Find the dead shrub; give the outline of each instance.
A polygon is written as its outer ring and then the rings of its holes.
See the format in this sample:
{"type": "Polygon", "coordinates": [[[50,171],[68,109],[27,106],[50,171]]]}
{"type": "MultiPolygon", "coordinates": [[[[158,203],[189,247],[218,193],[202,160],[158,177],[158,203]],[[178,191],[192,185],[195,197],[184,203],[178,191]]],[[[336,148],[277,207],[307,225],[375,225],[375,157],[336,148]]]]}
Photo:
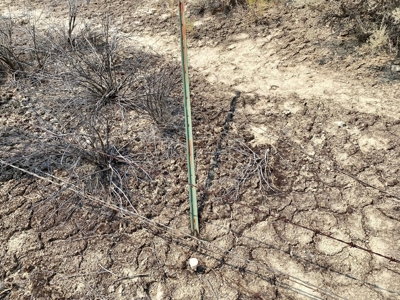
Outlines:
{"type": "Polygon", "coordinates": [[[0,62],[5,69],[10,73],[17,77],[26,73],[28,68],[28,65],[24,58],[26,58],[26,52],[25,54],[21,45],[17,43],[15,35],[15,31],[22,28],[18,28],[16,22],[10,17],[0,18],[0,62]]]}
{"type": "Polygon", "coordinates": [[[135,103],[135,109],[146,114],[160,127],[167,128],[176,123],[176,114],[181,113],[182,105],[174,96],[174,92],[176,92],[181,83],[181,76],[179,68],[169,65],[165,65],[148,71],[141,79],[137,91],[139,94],[135,103]]]}
{"type": "MultiPolygon", "coordinates": [[[[129,40],[115,32],[110,32],[111,24],[109,18],[105,18],[100,31],[95,31],[86,26],[79,34],[75,36],[73,44],[67,47],[62,43],[54,43],[55,52],[59,53],[61,70],[59,72],[67,82],[71,83],[77,93],[81,93],[89,99],[88,104],[93,106],[96,111],[110,104],[117,104],[126,109],[134,109],[149,116],[160,126],[172,121],[172,115],[176,101],[171,94],[180,83],[180,77],[174,68],[168,66],[158,67],[163,64],[160,56],[154,53],[137,50],[133,47],[125,46],[124,42],[129,44],[129,40]]],[[[54,33],[53,41],[60,41],[60,31],[54,33]]]]}
{"type": "Polygon", "coordinates": [[[109,23],[105,23],[102,28],[103,31],[94,38],[93,35],[85,34],[75,41],[72,50],[61,47],[56,45],[62,56],[63,67],[68,71],[67,78],[77,86],[88,92],[92,99],[96,101],[95,105],[97,109],[112,102],[124,100],[123,98],[135,80],[136,73],[141,62],[140,59],[128,63],[122,58],[120,54],[122,50],[120,44],[122,38],[117,35],[111,35],[109,29],[109,23]]]}
{"type": "Polygon", "coordinates": [[[49,45],[46,38],[45,39],[46,33],[38,30],[36,22],[38,21],[27,15],[21,20],[11,17],[0,18],[0,62],[7,70],[10,73],[17,79],[26,77],[35,82],[40,81],[40,77],[39,74],[45,72],[48,65],[51,54],[49,50],[49,45]]]}
{"type": "Polygon", "coordinates": [[[14,36],[15,22],[10,18],[4,18],[0,20],[0,61],[4,67],[6,67],[8,71],[15,74],[18,73],[23,73],[25,69],[23,62],[21,61],[20,54],[13,40],[14,36]]]}
{"type": "Polygon", "coordinates": [[[392,53],[398,53],[399,49],[400,25],[400,9],[398,0],[388,0],[350,1],[346,0],[336,1],[314,1],[306,1],[312,9],[321,13],[323,23],[329,24],[334,31],[338,33],[345,32],[355,36],[360,43],[368,42],[372,49],[385,49],[392,53]]]}

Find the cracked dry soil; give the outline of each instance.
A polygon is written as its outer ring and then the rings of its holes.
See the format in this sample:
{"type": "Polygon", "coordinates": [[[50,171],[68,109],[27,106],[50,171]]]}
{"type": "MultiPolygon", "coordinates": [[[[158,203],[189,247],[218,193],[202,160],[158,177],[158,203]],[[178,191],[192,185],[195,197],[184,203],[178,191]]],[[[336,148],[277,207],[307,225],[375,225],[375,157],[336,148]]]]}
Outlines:
{"type": "MultiPolygon", "coordinates": [[[[197,176],[201,216],[201,234],[198,239],[188,237],[189,207],[187,200],[184,141],[179,136],[173,154],[155,164],[152,182],[132,184],[131,189],[141,197],[136,206],[137,211],[153,223],[85,201],[79,201],[67,192],[54,200],[51,196],[58,188],[49,182],[16,172],[0,183],[0,299],[400,299],[400,210],[399,183],[400,149],[398,143],[400,124],[399,86],[397,75],[386,71],[375,72],[377,66],[387,66],[389,59],[384,56],[357,56],[344,37],[332,37],[328,29],[317,27],[316,17],[304,8],[271,7],[259,24],[250,23],[245,11],[238,9],[227,15],[190,16],[195,24],[189,40],[197,176]],[[190,257],[197,257],[201,263],[198,272],[192,272],[186,263],[190,257]],[[236,89],[242,93],[232,107],[236,89]]],[[[94,20],[108,10],[116,21],[115,26],[145,48],[151,48],[173,63],[179,64],[179,39],[175,18],[162,4],[118,1],[107,4],[100,1],[85,4],[80,17],[94,20]]],[[[26,113],[27,98],[23,90],[11,89],[3,82],[0,103],[0,138],[13,135],[17,144],[20,132],[34,130],[33,122],[26,113]]],[[[125,138],[139,141],[131,151],[157,153],[164,150],[163,140],[146,138],[152,127],[148,122],[125,138]]],[[[31,11],[41,11],[52,18],[66,17],[62,2],[31,1],[31,11]]],[[[0,5],[2,15],[7,10],[17,13],[23,1],[6,1],[0,5]]],[[[19,145],[5,145],[0,141],[0,157],[4,157],[19,145]]]]}

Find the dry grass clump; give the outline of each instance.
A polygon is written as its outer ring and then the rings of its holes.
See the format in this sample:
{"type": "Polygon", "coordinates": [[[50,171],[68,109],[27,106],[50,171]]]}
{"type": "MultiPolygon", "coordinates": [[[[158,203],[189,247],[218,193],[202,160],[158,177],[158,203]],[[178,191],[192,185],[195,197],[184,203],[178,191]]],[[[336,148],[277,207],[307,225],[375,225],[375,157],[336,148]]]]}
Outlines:
{"type": "Polygon", "coordinates": [[[392,16],[391,17],[393,18],[394,24],[400,24],[400,7],[395,8],[392,12],[392,16]]]}
{"type": "Polygon", "coordinates": [[[374,50],[379,50],[383,49],[388,45],[389,39],[388,33],[386,27],[384,27],[374,30],[369,38],[368,43],[369,41],[369,46],[374,50]]]}
{"type": "Polygon", "coordinates": [[[130,86],[137,80],[136,78],[139,68],[143,65],[143,61],[139,57],[132,59],[128,62],[122,55],[127,54],[122,47],[122,37],[110,33],[109,28],[109,23],[105,23],[102,28],[102,31],[96,35],[91,32],[84,33],[78,38],[74,38],[74,43],[69,50],[68,48],[57,47],[61,55],[61,60],[63,69],[68,71],[66,78],[77,86],[88,92],[88,96],[95,100],[96,110],[112,101],[124,102],[128,96],[130,86]]]}
{"type": "Polygon", "coordinates": [[[3,67],[6,67],[9,71],[14,73],[19,72],[24,72],[25,67],[19,56],[21,56],[13,40],[13,28],[14,24],[11,18],[4,18],[0,20],[0,61],[3,67]]]}
{"type": "Polygon", "coordinates": [[[51,56],[49,49],[49,45],[46,41],[45,37],[46,33],[38,30],[37,27],[36,20],[31,19],[29,15],[23,18],[1,17],[0,15],[0,63],[2,68],[15,77],[29,77],[32,79],[37,79],[39,73],[46,71],[46,67],[48,66],[51,56]],[[17,23],[23,24],[19,26],[17,23]]]}
{"type": "Polygon", "coordinates": [[[180,102],[178,103],[177,98],[173,96],[177,91],[177,87],[180,83],[181,79],[180,69],[176,67],[167,64],[153,69],[143,76],[142,76],[138,91],[140,96],[137,99],[135,109],[148,115],[159,127],[165,127],[173,124],[173,121],[178,113],[182,113],[180,102]]]}
{"type": "Polygon", "coordinates": [[[389,52],[398,54],[400,45],[399,41],[400,37],[400,9],[398,1],[394,0],[379,0],[357,1],[342,0],[340,1],[326,1],[312,0],[304,2],[312,9],[321,13],[323,22],[330,25],[335,32],[347,32],[351,35],[356,36],[360,43],[368,43],[372,50],[380,50],[384,49],[389,52]]]}
{"type": "Polygon", "coordinates": [[[245,5],[247,0],[192,0],[190,3],[190,7],[192,11],[196,14],[203,14],[208,11],[214,14],[218,12],[222,12],[226,13],[232,8],[237,5],[245,5]]]}
{"type": "Polygon", "coordinates": [[[259,23],[263,19],[265,10],[271,6],[278,5],[283,2],[280,0],[192,0],[190,3],[190,11],[195,14],[199,15],[203,15],[204,13],[209,12],[213,14],[222,13],[228,14],[233,8],[237,7],[241,7],[244,13],[248,15],[250,21],[255,23],[259,23]]]}

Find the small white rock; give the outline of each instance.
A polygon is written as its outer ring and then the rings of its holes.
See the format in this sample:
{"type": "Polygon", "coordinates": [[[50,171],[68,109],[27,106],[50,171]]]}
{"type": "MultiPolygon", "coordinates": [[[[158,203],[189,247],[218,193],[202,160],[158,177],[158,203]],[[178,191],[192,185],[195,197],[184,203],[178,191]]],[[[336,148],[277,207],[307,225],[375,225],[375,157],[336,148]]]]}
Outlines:
{"type": "Polygon", "coordinates": [[[195,271],[197,270],[198,263],[198,259],[196,258],[190,258],[189,260],[189,264],[192,270],[195,271]]]}

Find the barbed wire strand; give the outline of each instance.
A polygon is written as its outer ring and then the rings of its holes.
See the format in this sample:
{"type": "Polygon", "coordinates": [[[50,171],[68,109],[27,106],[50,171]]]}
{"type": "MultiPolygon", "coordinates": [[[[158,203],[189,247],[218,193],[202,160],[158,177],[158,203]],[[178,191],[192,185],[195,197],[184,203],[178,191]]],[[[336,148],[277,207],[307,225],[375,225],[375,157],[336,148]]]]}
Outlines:
{"type": "MultiPolygon", "coordinates": [[[[308,227],[304,225],[299,224],[290,220],[282,216],[275,219],[275,221],[282,221],[286,223],[290,223],[291,225],[305,229],[314,232],[314,234],[324,236],[328,238],[347,245],[353,248],[355,248],[386,259],[393,262],[400,263],[399,259],[379,253],[358,245],[352,242],[348,242],[323,232],[321,230],[308,227]]],[[[138,168],[144,172],[148,178],[151,178],[150,172],[146,170],[135,162],[122,156],[118,155],[119,156],[108,154],[96,149],[90,149],[90,150],[102,155],[125,163],[131,166],[131,167],[138,168]]],[[[265,214],[266,212],[245,204],[235,201],[231,201],[231,199],[222,199],[225,197],[218,196],[214,193],[207,190],[203,189],[203,192],[206,193],[211,194],[228,202],[246,206],[252,210],[261,212],[265,214]]],[[[365,185],[378,190],[391,196],[400,199],[400,197],[394,196],[387,192],[371,185],[360,180],[355,176],[339,170],[338,172],[348,176],[353,179],[359,181],[365,185]]],[[[302,153],[312,158],[314,157],[310,155],[304,151],[297,147],[285,142],[288,146],[299,149],[302,153]]],[[[55,137],[64,139],[65,138],[45,129],[47,133],[51,134],[55,137]]],[[[75,146],[87,151],[89,149],[85,149],[79,146],[76,142],[72,141],[72,142],[75,146]]],[[[201,191],[202,190],[200,186],[196,186],[197,189],[201,191]]],[[[323,163],[323,161],[321,158],[316,159],[323,163]]],[[[266,134],[268,136],[273,137],[272,135],[266,134]]],[[[267,217],[272,215],[268,213],[267,217]]],[[[261,130],[263,128],[256,127],[261,130]]],[[[7,164],[6,161],[2,163],[7,164]]],[[[69,143],[71,141],[67,140],[69,143]]],[[[8,165],[12,166],[11,164],[8,165]]]]}
{"type": "MultiPolygon", "coordinates": [[[[371,250],[364,247],[358,245],[352,242],[348,242],[321,231],[322,230],[312,228],[298,223],[290,220],[285,216],[275,217],[269,212],[261,210],[252,206],[227,198],[223,196],[217,195],[213,192],[209,191],[204,191],[210,194],[217,198],[221,199],[225,202],[231,204],[237,204],[249,208],[253,211],[256,211],[260,213],[264,214],[264,218],[270,217],[274,218],[274,222],[277,221],[282,221],[286,223],[289,223],[294,226],[308,230],[314,232],[314,234],[324,236],[328,238],[347,245],[353,248],[355,248],[386,259],[392,262],[400,263],[400,260],[371,250]]],[[[197,189],[202,190],[202,187],[197,189]]]]}
{"type": "MultiPolygon", "coordinates": [[[[298,254],[296,254],[291,250],[288,252],[284,250],[280,249],[276,246],[268,244],[253,237],[247,236],[243,234],[240,234],[240,237],[252,241],[265,245],[270,249],[276,250],[282,252],[298,259],[317,266],[321,269],[326,269],[327,271],[328,267],[319,265],[318,263],[308,261],[307,259],[303,257],[298,254]]],[[[330,267],[329,271],[334,272],[341,275],[353,280],[357,281],[361,283],[380,290],[398,295],[400,295],[400,291],[397,291],[389,290],[385,288],[378,286],[375,284],[364,281],[358,278],[356,278],[348,274],[340,273],[339,271],[333,270],[330,267]]],[[[232,228],[216,224],[213,224],[213,226],[217,227],[226,231],[227,232],[231,232],[235,234],[239,235],[239,233],[234,231],[232,228]]]]}
{"type": "MultiPolygon", "coordinates": [[[[320,294],[328,296],[335,299],[346,299],[335,294],[335,293],[328,291],[328,293],[323,289],[299,278],[295,276],[288,274],[259,262],[245,258],[235,254],[233,255],[230,250],[224,249],[208,242],[195,237],[171,227],[146,218],[139,214],[106,202],[93,196],[83,192],[74,187],[55,176],[48,174],[51,178],[58,180],[59,182],[54,181],[4,161],[0,160],[1,163],[39,179],[46,181],[60,187],[64,187],[80,196],[99,204],[110,209],[121,213],[128,216],[137,218],[143,222],[160,229],[161,228],[166,232],[171,234],[175,232],[173,236],[175,238],[183,240],[185,243],[188,238],[194,241],[201,247],[201,245],[206,245],[219,251],[223,254],[229,253],[231,256],[244,261],[248,263],[253,264],[265,269],[278,276],[281,276],[312,291],[318,291],[320,294]]],[[[205,249],[216,254],[222,254],[209,249],[205,249]]],[[[316,296],[312,296],[316,299],[324,299],[316,296]]],[[[306,295],[310,293],[302,291],[306,295]]],[[[297,288],[291,287],[292,290],[297,288]]]]}
{"type": "MultiPolygon", "coordinates": [[[[397,200],[400,200],[400,196],[396,195],[378,187],[368,183],[367,182],[360,179],[356,176],[338,168],[339,167],[331,166],[331,165],[328,167],[332,167],[334,171],[340,173],[349,177],[358,182],[366,187],[372,188],[397,200]]],[[[324,159],[314,155],[312,155],[301,149],[301,147],[297,145],[293,145],[287,141],[286,140],[282,140],[286,145],[299,151],[305,155],[313,160],[313,162],[317,161],[321,163],[326,165],[328,163],[324,159]]],[[[269,134],[265,129],[258,127],[254,127],[264,132],[264,135],[268,137],[281,139],[280,138],[280,136],[274,135],[269,134]]],[[[283,134],[285,134],[282,130],[283,134]]]]}
{"type": "MultiPolygon", "coordinates": [[[[399,260],[389,256],[381,254],[355,244],[352,242],[348,242],[338,238],[332,236],[317,229],[311,228],[307,226],[296,223],[283,216],[274,219],[273,222],[280,221],[299,227],[312,232],[317,235],[321,235],[347,245],[348,246],[367,252],[371,254],[379,256],[393,262],[399,263],[399,260]]],[[[341,173],[357,181],[364,186],[372,188],[384,193],[393,198],[400,199],[400,197],[392,194],[384,190],[374,186],[366,182],[361,180],[355,176],[344,171],[336,168],[334,168],[334,171],[341,173]]],[[[291,144],[286,141],[284,141],[288,146],[296,149],[314,160],[326,163],[325,161],[320,158],[311,155],[306,152],[300,148],[295,146],[291,144]]],[[[47,179],[38,175],[8,163],[1,161],[2,163],[34,176],[38,178],[46,180],[47,179]]],[[[121,160],[127,163],[127,160],[117,156],[111,155],[94,149],[92,150],[100,154],[116,159],[121,160]]],[[[255,208],[248,205],[245,206],[248,207],[259,212],[265,213],[267,217],[272,217],[272,215],[264,211],[255,208]]],[[[85,197],[89,196],[77,190],[69,188],[68,189],[85,197]]],[[[108,207],[119,211],[125,210],[116,206],[114,207],[108,207]]],[[[100,200],[99,200],[101,205],[105,205],[108,204],[100,200]]],[[[272,273],[280,272],[280,271],[271,269],[272,273]]],[[[140,216],[140,218],[143,218],[147,221],[151,221],[146,218],[140,216]]],[[[236,204],[243,205],[242,203],[235,201],[236,204]]],[[[143,171],[148,175],[146,171],[145,172],[141,166],[139,168],[143,171]]],[[[258,127],[262,131],[266,132],[266,130],[258,127]]],[[[56,134],[51,133],[54,136],[61,137],[56,134]]],[[[135,162],[134,167],[138,168],[138,166],[135,162]]],[[[58,184],[56,182],[50,181],[54,184],[58,184]]],[[[229,203],[233,203],[233,201],[228,201],[229,203]]],[[[224,197],[218,196],[219,199],[224,197]]],[[[60,180],[58,177],[54,179],[60,180]]],[[[167,228],[172,229],[168,225],[167,228]]],[[[205,192],[213,194],[208,191],[205,192]]],[[[265,135],[273,136],[269,134],[265,135]]],[[[133,214],[130,211],[129,214],[133,214]]],[[[133,162],[130,161],[128,164],[133,162]]],[[[159,226],[163,224],[158,224],[159,226]]],[[[367,283],[365,284],[372,285],[367,283]]]]}

